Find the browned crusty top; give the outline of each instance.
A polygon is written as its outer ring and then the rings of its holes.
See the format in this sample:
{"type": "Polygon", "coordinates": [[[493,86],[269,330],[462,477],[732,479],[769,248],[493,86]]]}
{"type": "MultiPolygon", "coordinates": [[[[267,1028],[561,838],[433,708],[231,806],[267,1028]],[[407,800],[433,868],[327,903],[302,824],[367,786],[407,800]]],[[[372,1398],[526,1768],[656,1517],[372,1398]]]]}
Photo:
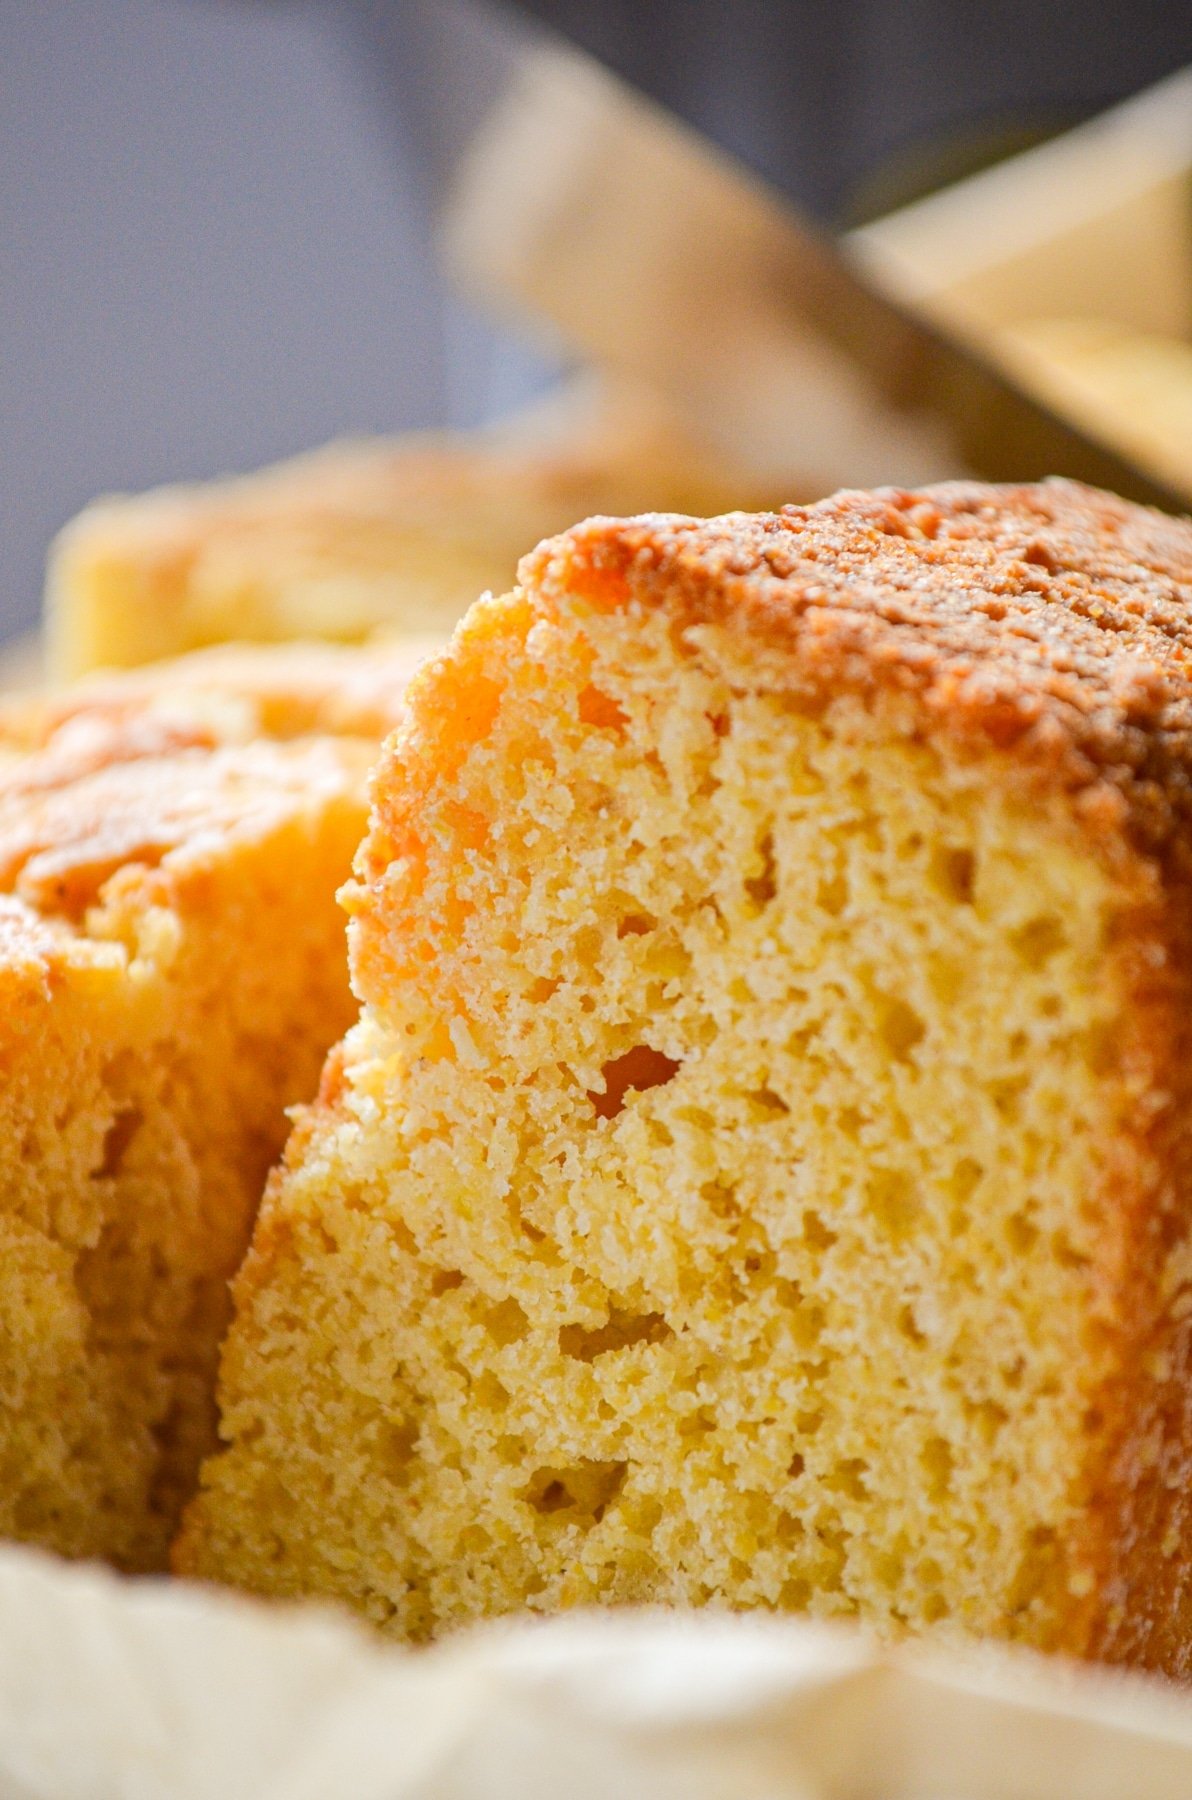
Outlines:
{"type": "Polygon", "coordinates": [[[323,734],[384,738],[402,716],[404,691],[415,669],[435,644],[431,639],[408,638],[361,646],[299,641],[270,645],[222,644],[133,669],[105,671],[45,693],[21,694],[0,701],[0,748],[43,749],[52,742],[108,743],[128,760],[137,739],[146,748],[323,734]]]}
{"type": "Polygon", "coordinates": [[[2,969],[23,916],[33,941],[44,948],[46,925],[87,935],[87,915],[114,876],[126,870],[125,884],[155,870],[138,903],[168,905],[172,885],[289,826],[318,818],[325,808],[347,808],[362,824],[366,776],[380,741],[401,717],[403,689],[418,659],[411,646],[344,648],[319,644],[271,647],[220,647],[133,671],[101,675],[49,694],[17,697],[0,705],[0,897],[7,936],[0,953],[2,969]]]}
{"type": "Polygon", "coordinates": [[[942,731],[992,742],[1046,768],[1053,778],[1124,799],[1135,839],[1157,847],[1192,813],[1192,525],[1070,481],[1018,486],[951,483],[918,491],[843,492],[814,505],[768,514],[730,514],[706,521],[654,514],[629,520],[594,519],[543,545],[522,562],[522,580],[546,597],[575,593],[600,606],[670,603],[689,624],[724,624],[788,654],[789,684],[814,690],[900,688],[915,692],[942,731]]]}
{"type": "MultiPolygon", "coordinates": [[[[110,879],[121,870],[162,870],[168,878],[184,877],[235,855],[241,846],[269,838],[288,823],[317,817],[328,805],[362,805],[370,754],[357,740],[313,739],[283,743],[261,742],[210,749],[191,748],[149,757],[118,760],[57,785],[43,779],[28,782],[19,767],[0,772],[0,894],[13,894],[44,918],[61,918],[80,925],[110,879]]],[[[153,884],[152,898],[158,905],[169,899],[169,881],[153,884]]],[[[28,759],[39,776],[43,758],[28,759]]]]}

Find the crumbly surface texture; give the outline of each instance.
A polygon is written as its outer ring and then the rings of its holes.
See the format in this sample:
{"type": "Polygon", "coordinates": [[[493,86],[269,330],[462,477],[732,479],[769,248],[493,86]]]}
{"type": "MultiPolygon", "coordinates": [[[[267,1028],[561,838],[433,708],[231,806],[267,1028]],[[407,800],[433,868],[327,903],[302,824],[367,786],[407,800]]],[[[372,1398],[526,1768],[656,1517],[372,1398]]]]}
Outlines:
{"type": "Polygon", "coordinates": [[[0,1534],[73,1556],[102,1556],[129,1570],[161,1569],[179,1512],[213,1439],[214,1366],[229,1312],[228,1282],[243,1255],[268,1168],[285,1138],[285,1107],[313,1094],[324,1053],[351,1018],[342,915],[334,900],[364,826],[366,775],[382,729],[398,717],[403,665],[369,672],[360,653],[344,653],[343,687],[309,669],[285,700],[286,674],[263,653],[161,667],[135,684],[116,681],[5,708],[0,727],[0,1534]],[[357,706],[350,681],[368,689],[357,706]]]}
{"type": "Polygon", "coordinates": [[[1189,1436],[1188,833],[1192,529],[1087,490],[1059,485],[854,494],[777,515],[590,521],[526,558],[516,593],[478,606],[411,689],[409,718],[382,761],[350,906],[360,1021],[328,1062],[318,1103],[303,1114],[258,1220],[222,1368],[222,1436],[178,1545],[179,1568],[267,1593],[338,1596],[396,1635],[419,1640],[481,1614],[639,1600],[859,1615],[882,1630],[981,1633],[1183,1671],[1189,1638],[1181,1574],[1189,1436]]]}
{"type": "Polygon", "coordinates": [[[234,638],[274,642],[300,636],[357,641],[382,628],[445,637],[478,594],[509,587],[524,548],[592,512],[628,512],[658,504],[697,511],[786,499],[725,471],[644,398],[623,396],[561,408],[559,417],[489,432],[340,443],[240,478],[96,501],[62,532],[51,555],[47,588],[48,651],[56,675],[72,678],[98,666],[128,666],[234,638]]]}
{"type": "Polygon", "coordinates": [[[421,662],[442,645],[440,638],[391,638],[366,650],[312,640],[297,640],[281,644],[225,643],[133,669],[106,669],[64,686],[19,691],[0,699],[0,749],[42,751],[52,740],[56,756],[70,743],[106,734],[119,742],[123,760],[129,760],[134,742],[246,743],[256,738],[289,739],[311,735],[354,736],[382,741],[402,719],[404,689],[421,662]]]}

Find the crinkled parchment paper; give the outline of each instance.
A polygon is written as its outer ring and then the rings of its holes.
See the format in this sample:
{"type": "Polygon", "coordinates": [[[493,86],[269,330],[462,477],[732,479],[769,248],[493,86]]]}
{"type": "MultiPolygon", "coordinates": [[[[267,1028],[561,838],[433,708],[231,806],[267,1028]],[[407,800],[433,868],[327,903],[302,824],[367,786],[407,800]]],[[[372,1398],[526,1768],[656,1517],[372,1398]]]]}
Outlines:
{"type": "Polygon", "coordinates": [[[424,1653],[391,1649],[318,1609],[274,1609],[169,1581],[130,1582],[12,1548],[0,1551],[0,1800],[424,1800],[962,1800],[1192,1800],[1192,1699],[1170,1688],[1001,1653],[877,1650],[861,1636],[771,1618],[613,1613],[486,1628],[424,1653]]]}

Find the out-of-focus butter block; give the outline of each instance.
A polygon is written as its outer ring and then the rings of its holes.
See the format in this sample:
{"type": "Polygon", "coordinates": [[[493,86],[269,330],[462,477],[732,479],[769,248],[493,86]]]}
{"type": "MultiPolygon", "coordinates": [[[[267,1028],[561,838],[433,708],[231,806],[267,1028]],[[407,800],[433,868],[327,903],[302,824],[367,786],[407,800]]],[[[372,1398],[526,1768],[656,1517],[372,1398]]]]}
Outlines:
{"type": "Polygon", "coordinates": [[[1192,500],[1192,70],[1186,70],[1079,128],[850,234],[850,247],[886,289],[969,341],[1047,405],[1192,500]]]}
{"type": "Polygon", "coordinates": [[[705,513],[777,503],[798,496],[766,490],[701,450],[648,394],[582,388],[500,430],[337,443],[247,476],[96,501],[61,532],[50,554],[46,607],[49,663],[54,676],[73,677],[98,666],[130,666],[229,639],[273,641],[298,637],[357,641],[380,629],[444,636],[479,594],[511,586],[519,556],[541,539],[591,514],[666,510],[705,513]]]}
{"type": "Polygon", "coordinates": [[[947,1658],[874,1648],[860,1635],[788,1620],[706,1614],[583,1614],[464,1633],[428,1653],[394,1650],[318,1609],[275,1609],[179,1584],[133,1582],[11,1549],[0,1551],[0,1793],[23,1800],[91,1800],[103,1794],[146,1800],[585,1800],[1059,1800],[1185,1800],[1192,1791],[1192,1699],[1169,1687],[1001,1652],[959,1652],[947,1658]]]}

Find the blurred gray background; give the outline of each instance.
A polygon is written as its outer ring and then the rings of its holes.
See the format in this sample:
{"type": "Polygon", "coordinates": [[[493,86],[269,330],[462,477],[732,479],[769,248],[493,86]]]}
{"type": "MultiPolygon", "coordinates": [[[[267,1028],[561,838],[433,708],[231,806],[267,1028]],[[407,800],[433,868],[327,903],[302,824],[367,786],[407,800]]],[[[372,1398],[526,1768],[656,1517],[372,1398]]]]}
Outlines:
{"type": "MultiPolygon", "coordinates": [[[[429,226],[437,181],[497,74],[514,17],[457,0],[0,0],[0,635],[35,620],[45,546],[53,530],[94,493],[245,468],[337,434],[486,419],[534,393],[552,369],[546,349],[497,330],[444,290],[435,270],[429,226]]],[[[1192,8],[1186,1],[908,0],[540,0],[524,9],[567,31],[722,139],[825,220],[852,220],[1079,118],[1192,59],[1192,8]]]]}
{"type": "Polygon", "coordinates": [[[339,434],[470,422],[496,414],[540,385],[546,364],[445,293],[433,267],[421,105],[449,76],[437,64],[448,42],[465,71],[491,54],[490,29],[465,3],[397,4],[409,54],[399,61],[414,93],[386,108],[382,91],[395,77],[372,66],[361,18],[333,4],[221,4],[216,0],[0,0],[0,635],[35,621],[46,544],[53,531],[93,494],[248,467],[339,434]]]}

